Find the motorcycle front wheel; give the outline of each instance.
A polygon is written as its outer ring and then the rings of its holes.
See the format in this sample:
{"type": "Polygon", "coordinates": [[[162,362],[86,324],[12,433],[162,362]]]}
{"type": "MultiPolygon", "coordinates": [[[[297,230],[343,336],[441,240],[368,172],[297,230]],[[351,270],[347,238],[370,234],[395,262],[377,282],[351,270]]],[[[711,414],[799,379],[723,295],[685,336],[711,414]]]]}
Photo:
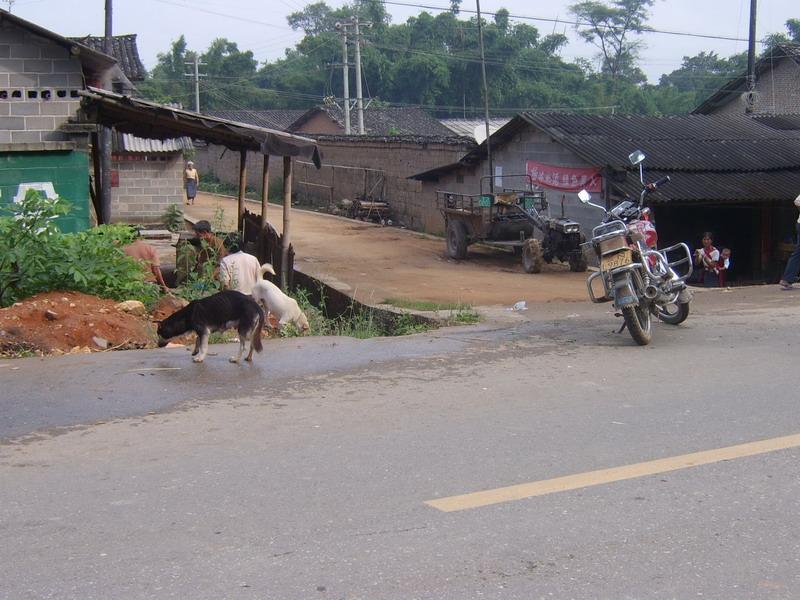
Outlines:
{"type": "Polygon", "coordinates": [[[690,310],[688,301],[687,303],[674,303],[666,305],[659,305],[658,307],[657,315],[658,319],[667,324],[676,325],[680,324],[688,318],[690,310]]]}
{"type": "Polygon", "coordinates": [[[650,343],[651,339],[651,321],[649,309],[645,304],[641,303],[633,306],[625,306],[622,310],[624,320],[629,332],[638,345],[646,345],[650,343]]]}

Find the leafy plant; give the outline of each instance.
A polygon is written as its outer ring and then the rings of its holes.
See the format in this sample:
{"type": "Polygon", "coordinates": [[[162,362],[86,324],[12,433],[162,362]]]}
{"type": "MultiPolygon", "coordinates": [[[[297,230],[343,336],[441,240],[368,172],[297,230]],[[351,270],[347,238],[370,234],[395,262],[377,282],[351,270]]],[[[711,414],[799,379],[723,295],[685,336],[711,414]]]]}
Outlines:
{"type": "Polygon", "coordinates": [[[162,219],[167,229],[174,233],[184,228],[184,215],[182,210],[178,204],[170,204],[162,215],[162,219]]]}
{"type": "Polygon", "coordinates": [[[3,206],[0,218],[0,306],[7,306],[21,299],[43,292],[55,290],[72,290],[102,297],[120,300],[137,299],[151,305],[159,295],[158,287],[145,281],[145,274],[139,262],[123,253],[122,247],[133,239],[134,231],[126,225],[105,225],[79,233],[61,233],[55,222],[58,217],[69,214],[70,206],[64,199],[46,199],[34,190],[29,190],[22,202],[3,206]]]}

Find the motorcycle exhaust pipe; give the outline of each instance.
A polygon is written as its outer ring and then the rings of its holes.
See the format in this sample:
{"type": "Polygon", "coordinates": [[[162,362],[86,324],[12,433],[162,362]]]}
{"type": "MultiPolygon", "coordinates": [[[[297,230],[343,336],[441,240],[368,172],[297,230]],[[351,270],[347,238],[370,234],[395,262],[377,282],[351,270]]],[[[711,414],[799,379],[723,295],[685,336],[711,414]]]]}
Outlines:
{"type": "Polygon", "coordinates": [[[659,291],[657,287],[653,285],[647,285],[644,289],[644,294],[645,298],[649,300],[653,300],[659,295],[659,291]]]}

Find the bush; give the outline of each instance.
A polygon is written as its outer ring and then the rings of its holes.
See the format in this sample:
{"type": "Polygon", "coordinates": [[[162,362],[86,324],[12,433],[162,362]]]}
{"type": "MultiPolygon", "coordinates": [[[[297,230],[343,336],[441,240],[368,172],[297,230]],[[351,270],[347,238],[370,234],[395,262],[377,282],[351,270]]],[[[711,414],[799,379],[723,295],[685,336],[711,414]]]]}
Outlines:
{"type": "Polygon", "coordinates": [[[69,203],[60,198],[53,200],[41,197],[35,190],[29,190],[21,203],[13,203],[0,208],[0,306],[8,306],[21,299],[43,292],[58,290],[70,290],[118,300],[135,299],[151,305],[160,294],[156,285],[145,282],[145,273],[140,263],[124,254],[121,247],[133,240],[134,231],[126,225],[104,225],[84,232],[65,234],[60,231],[55,222],[58,217],[69,214],[69,203]]]}

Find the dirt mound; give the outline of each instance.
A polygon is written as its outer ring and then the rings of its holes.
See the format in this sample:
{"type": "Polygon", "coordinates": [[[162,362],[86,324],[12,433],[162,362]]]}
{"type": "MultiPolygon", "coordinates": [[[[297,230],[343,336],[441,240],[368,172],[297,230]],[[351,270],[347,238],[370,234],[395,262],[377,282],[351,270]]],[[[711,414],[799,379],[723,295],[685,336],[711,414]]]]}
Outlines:
{"type": "Polygon", "coordinates": [[[59,291],[39,294],[0,310],[0,356],[18,356],[32,353],[40,355],[155,347],[155,328],[146,313],[138,316],[118,309],[118,302],[75,292],[64,292],[59,291]]]}

